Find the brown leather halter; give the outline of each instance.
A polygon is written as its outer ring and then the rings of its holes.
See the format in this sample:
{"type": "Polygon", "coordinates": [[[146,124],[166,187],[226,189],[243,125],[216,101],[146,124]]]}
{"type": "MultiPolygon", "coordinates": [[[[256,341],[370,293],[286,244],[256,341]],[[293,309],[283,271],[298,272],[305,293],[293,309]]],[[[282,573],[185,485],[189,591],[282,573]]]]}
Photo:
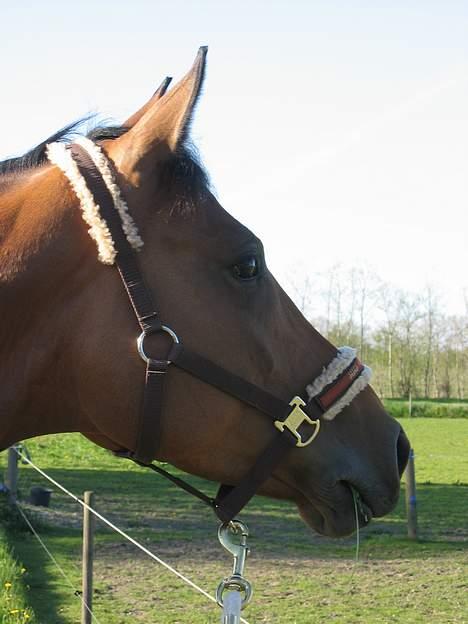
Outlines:
{"type": "Polygon", "coordinates": [[[224,369],[181,344],[173,331],[162,323],[139,268],[136,254],[125,236],[120,218],[111,195],[98,169],[87,151],[77,143],[70,145],[70,152],[110,232],[117,252],[116,264],[142,332],[138,341],[138,349],[146,364],[146,373],[143,403],[140,414],[136,446],[134,450],[122,449],[116,455],[130,459],[142,466],[146,466],[168,478],[177,485],[211,506],[222,521],[231,521],[254,495],[263,482],[269,478],[278,464],[293,447],[305,447],[319,434],[321,415],[342,397],[362,372],[364,368],[357,358],[331,383],[318,395],[305,402],[299,397],[294,397],[289,404],[259,387],[224,369]],[[151,462],[155,458],[161,421],[160,415],[163,408],[163,390],[165,375],[172,364],[179,368],[246,403],[273,419],[277,433],[261,454],[254,465],[236,486],[222,484],[215,499],[210,498],[190,485],[151,462]],[[145,354],[144,347],[144,338],[158,332],[167,332],[174,340],[166,360],[155,359],[145,354]]]}

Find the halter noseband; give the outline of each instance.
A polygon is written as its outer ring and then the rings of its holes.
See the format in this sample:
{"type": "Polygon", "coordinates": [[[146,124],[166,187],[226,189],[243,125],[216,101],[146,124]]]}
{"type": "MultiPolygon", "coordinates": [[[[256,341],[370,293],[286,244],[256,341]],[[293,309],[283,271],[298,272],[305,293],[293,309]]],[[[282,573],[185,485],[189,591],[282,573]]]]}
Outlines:
{"type": "Polygon", "coordinates": [[[306,389],[308,401],[296,396],[287,403],[259,387],[230,372],[187,348],[170,327],[163,325],[139,268],[136,252],[143,244],[113,175],[111,163],[96,144],[88,139],[80,138],[68,148],[59,142],[48,146],[48,159],[62,170],[79,199],[84,218],[90,227],[90,234],[98,245],[99,259],[106,264],[116,264],[142,332],[137,341],[137,349],[146,366],[144,397],[139,420],[136,446],[134,450],[124,449],[116,453],[156,471],[214,508],[216,514],[223,522],[232,520],[268,478],[290,449],[309,445],[319,435],[321,418],[331,420],[369,383],[370,370],[357,359],[355,350],[348,347],[340,347],[335,358],[306,389]],[[163,390],[165,375],[170,365],[174,365],[207,383],[253,407],[273,419],[276,434],[237,486],[222,485],[214,500],[158,466],[151,463],[156,454],[163,403],[163,390]],[[144,342],[146,337],[157,332],[166,332],[171,336],[173,343],[166,360],[157,360],[146,354],[144,342]]]}

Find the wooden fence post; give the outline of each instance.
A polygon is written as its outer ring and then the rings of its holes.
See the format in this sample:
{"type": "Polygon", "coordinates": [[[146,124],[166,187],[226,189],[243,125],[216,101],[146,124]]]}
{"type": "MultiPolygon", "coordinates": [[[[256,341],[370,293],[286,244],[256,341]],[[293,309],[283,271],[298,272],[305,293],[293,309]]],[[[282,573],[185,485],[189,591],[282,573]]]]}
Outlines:
{"type": "Polygon", "coordinates": [[[8,490],[10,502],[15,503],[17,498],[18,465],[18,456],[14,448],[10,447],[8,450],[8,461],[5,482],[5,484],[8,490]]]}
{"type": "Polygon", "coordinates": [[[411,447],[405,474],[406,485],[405,492],[407,519],[407,525],[408,537],[411,539],[418,539],[417,530],[417,504],[416,487],[414,455],[414,451],[411,447]]]}
{"type": "MultiPolygon", "coordinates": [[[[83,509],[83,540],[82,563],[82,605],[81,624],[92,624],[93,575],[94,536],[95,520],[94,515],[85,507],[83,509]]],[[[93,507],[94,499],[94,493],[87,490],[84,494],[84,501],[88,506],[93,507]]]]}

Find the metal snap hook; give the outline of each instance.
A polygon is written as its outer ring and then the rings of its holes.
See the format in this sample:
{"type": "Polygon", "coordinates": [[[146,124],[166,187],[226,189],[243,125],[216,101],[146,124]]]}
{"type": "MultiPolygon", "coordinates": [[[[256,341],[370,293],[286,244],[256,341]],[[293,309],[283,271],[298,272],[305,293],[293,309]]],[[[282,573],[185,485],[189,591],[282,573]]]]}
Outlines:
{"type": "Polygon", "coordinates": [[[219,606],[223,607],[223,595],[226,590],[237,591],[244,594],[242,601],[242,609],[247,605],[252,596],[252,588],[250,583],[243,576],[246,558],[249,553],[249,549],[247,545],[247,540],[249,533],[247,526],[239,520],[233,520],[229,522],[221,524],[218,530],[218,537],[220,542],[225,549],[233,555],[234,559],[232,575],[226,578],[219,584],[216,594],[216,599],[219,606]]]}
{"type": "Polygon", "coordinates": [[[218,605],[222,608],[224,607],[224,593],[227,591],[236,591],[244,594],[241,600],[241,611],[250,602],[253,592],[252,587],[249,581],[242,577],[238,577],[233,575],[225,579],[219,584],[216,593],[216,600],[218,605]]]}
{"type": "Polygon", "coordinates": [[[243,568],[245,564],[245,559],[249,550],[247,544],[247,540],[249,533],[247,526],[242,522],[238,520],[232,520],[232,521],[221,524],[218,529],[218,538],[223,547],[235,557],[239,559],[242,563],[241,567],[243,568]],[[240,541],[235,540],[235,536],[240,536],[240,541]]]}

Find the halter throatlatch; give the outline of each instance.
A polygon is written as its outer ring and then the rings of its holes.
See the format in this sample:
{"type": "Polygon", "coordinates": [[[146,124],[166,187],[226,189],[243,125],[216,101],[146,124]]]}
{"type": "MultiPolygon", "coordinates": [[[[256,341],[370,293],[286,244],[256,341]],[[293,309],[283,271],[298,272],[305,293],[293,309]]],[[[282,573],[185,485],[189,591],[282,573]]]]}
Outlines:
{"type": "Polygon", "coordinates": [[[141,330],[137,345],[138,351],[146,366],[143,402],[138,425],[135,449],[124,449],[116,454],[130,459],[163,475],[188,492],[213,507],[217,516],[224,522],[230,522],[248,502],[293,447],[305,447],[312,443],[319,433],[322,421],[333,419],[369,382],[371,370],[358,360],[355,350],[348,347],[338,349],[336,357],[306,389],[307,401],[296,395],[288,403],[187,348],[172,329],[162,323],[139,268],[136,253],[143,244],[114,177],[111,163],[96,144],[88,139],[81,138],[70,146],[55,143],[48,146],[48,159],[60,168],[69,181],[80,202],[83,218],[89,226],[89,233],[97,243],[99,259],[106,264],[116,264],[141,330]],[[164,377],[171,365],[175,366],[264,413],[274,421],[273,437],[252,467],[236,486],[222,485],[215,500],[151,462],[156,458],[163,403],[164,377]],[[167,332],[174,342],[165,360],[153,359],[144,349],[144,337],[161,331],[167,332]]]}

